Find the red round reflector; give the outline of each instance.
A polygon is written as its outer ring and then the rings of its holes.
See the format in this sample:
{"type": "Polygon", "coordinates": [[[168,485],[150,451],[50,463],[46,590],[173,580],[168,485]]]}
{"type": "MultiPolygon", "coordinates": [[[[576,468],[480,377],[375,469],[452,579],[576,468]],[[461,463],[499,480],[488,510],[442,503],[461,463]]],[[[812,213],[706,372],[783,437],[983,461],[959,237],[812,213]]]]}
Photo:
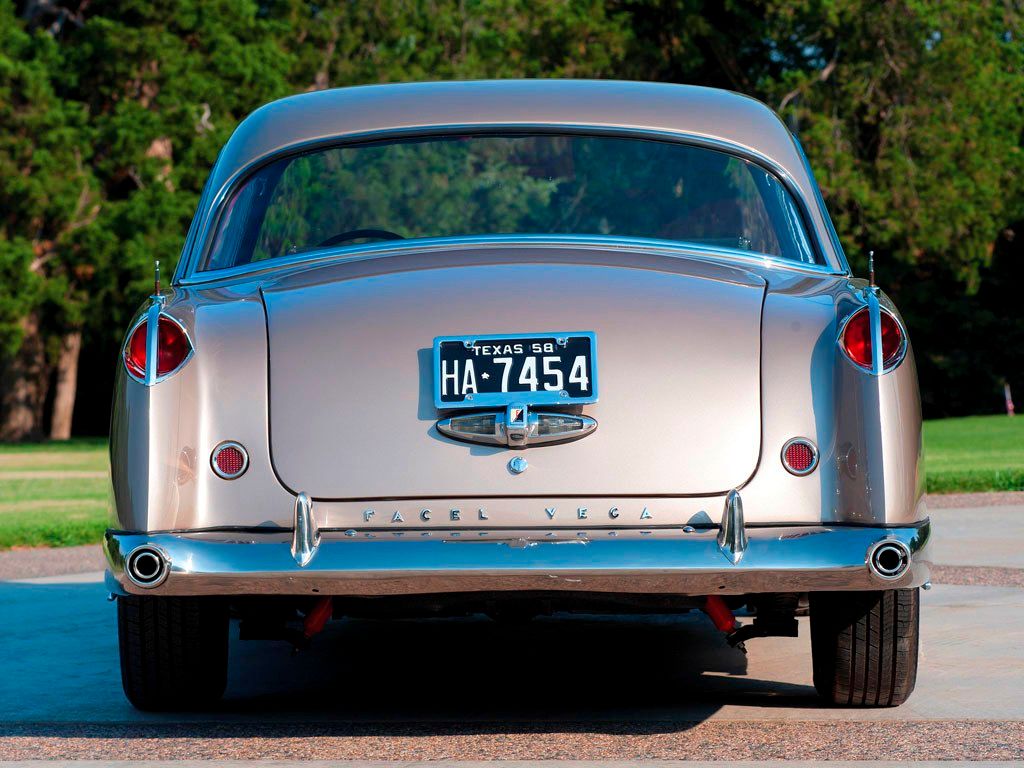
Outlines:
{"type": "MultiPolygon", "coordinates": [[[[867,369],[872,369],[872,344],[869,308],[864,307],[852,315],[842,331],[841,345],[847,356],[856,364],[867,369]]],[[[882,311],[880,315],[883,365],[883,370],[897,363],[903,347],[903,332],[898,322],[887,311],[882,311]]]]}
{"type": "Polygon", "coordinates": [[[805,475],[813,471],[817,463],[817,451],[814,445],[808,440],[801,438],[795,438],[784,444],[782,452],[782,463],[789,472],[796,475],[805,475]]]}
{"type": "Polygon", "coordinates": [[[215,448],[211,457],[211,464],[216,474],[225,479],[235,479],[244,473],[248,465],[248,457],[246,451],[238,442],[223,442],[215,448]]]}
{"type": "MultiPolygon", "coordinates": [[[[157,376],[162,377],[172,373],[181,366],[191,352],[192,348],[184,329],[168,317],[160,315],[158,326],[157,351],[157,376]]],[[[148,322],[144,319],[133,331],[124,350],[124,362],[130,373],[137,378],[144,381],[146,377],[148,322]]]]}

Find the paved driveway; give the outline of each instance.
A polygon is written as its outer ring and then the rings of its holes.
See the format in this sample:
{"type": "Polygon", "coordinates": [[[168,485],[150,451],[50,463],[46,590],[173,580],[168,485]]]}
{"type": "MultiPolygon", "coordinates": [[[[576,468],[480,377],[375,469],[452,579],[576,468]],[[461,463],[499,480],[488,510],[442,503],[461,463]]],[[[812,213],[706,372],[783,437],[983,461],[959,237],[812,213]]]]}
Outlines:
{"type": "Polygon", "coordinates": [[[202,757],[413,759],[639,758],[940,759],[1024,759],[1024,505],[991,508],[935,510],[937,585],[923,596],[921,669],[917,690],[907,704],[895,710],[853,710],[822,707],[812,690],[808,626],[801,618],[801,637],[750,640],[748,656],[727,647],[704,616],[615,619],[555,616],[512,627],[484,619],[387,622],[347,621],[333,623],[309,650],[294,656],[282,642],[233,642],[228,693],[222,708],[211,712],[169,716],[137,713],[120,694],[113,604],[107,603],[98,572],[0,582],[0,656],[5,666],[0,691],[0,758],[64,757],[147,758],[202,757]]]}

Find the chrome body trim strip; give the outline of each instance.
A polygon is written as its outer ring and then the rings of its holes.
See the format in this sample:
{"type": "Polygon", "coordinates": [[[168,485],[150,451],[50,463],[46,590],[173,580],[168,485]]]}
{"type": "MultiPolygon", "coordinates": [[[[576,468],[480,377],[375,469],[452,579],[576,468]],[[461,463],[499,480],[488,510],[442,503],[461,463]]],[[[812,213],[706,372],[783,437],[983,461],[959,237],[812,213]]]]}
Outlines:
{"type": "Polygon", "coordinates": [[[163,303],[163,296],[154,295],[146,314],[147,330],[146,342],[147,346],[145,376],[145,384],[150,387],[157,382],[158,360],[159,320],[163,303]]]}
{"type": "Polygon", "coordinates": [[[881,312],[877,289],[870,286],[867,290],[867,303],[870,320],[870,327],[872,346],[872,373],[877,376],[883,374],[883,357],[881,323],[881,312]]]}
{"type": "Polygon", "coordinates": [[[126,593],[143,594],[124,574],[125,554],[145,544],[161,548],[170,563],[170,572],[162,585],[144,590],[148,594],[187,595],[383,595],[483,591],[551,590],[700,595],[829,590],[865,590],[919,587],[930,579],[929,522],[898,528],[855,526],[789,526],[747,529],[743,560],[730,565],[724,561],[717,527],[699,529],[526,531],[451,531],[427,538],[411,532],[323,534],[314,558],[301,567],[291,553],[293,533],[242,534],[237,532],[178,534],[129,534],[107,531],[104,544],[111,578],[126,593]],[[881,580],[869,566],[869,557],[882,541],[899,542],[910,554],[909,566],[897,579],[881,580]]]}

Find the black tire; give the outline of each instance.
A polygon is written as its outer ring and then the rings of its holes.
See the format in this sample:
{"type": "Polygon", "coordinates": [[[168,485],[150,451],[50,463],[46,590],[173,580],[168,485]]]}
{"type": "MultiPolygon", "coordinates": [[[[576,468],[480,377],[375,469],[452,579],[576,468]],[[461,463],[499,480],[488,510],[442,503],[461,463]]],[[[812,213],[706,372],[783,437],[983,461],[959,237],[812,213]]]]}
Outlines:
{"type": "Polygon", "coordinates": [[[907,700],[915,687],[918,663],[919,639],[919,589],[870,592],[810,593],[810,614],[814,686],[821,697],[836,705],[858,707],[883,707],[898,706],[907,700]]]}
{"type": "Polygon", "coordinates": [[[126,697],[137,709],[145,710],[195,709],[211,705],[221,698],[226,685],[228,650],[228,606],[218,598],[126,596],[117,598],[118,623],[122,684],[126,697]]]}

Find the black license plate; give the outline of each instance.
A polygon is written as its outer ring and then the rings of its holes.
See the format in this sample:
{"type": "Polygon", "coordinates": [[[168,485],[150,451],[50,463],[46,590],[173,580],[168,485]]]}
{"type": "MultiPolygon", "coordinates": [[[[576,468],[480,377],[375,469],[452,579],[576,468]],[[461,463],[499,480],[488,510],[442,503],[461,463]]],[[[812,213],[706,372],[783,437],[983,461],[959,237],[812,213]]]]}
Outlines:
{"type": "Polygon", "coordinates": [[[597,401],[596,338],[590,331],[539,335],[462,336],[439,337],[434,340],[434,383],[435,405],[439,408],[504,406],[513,403],[536,405],[591,403],[597,401]]]}

